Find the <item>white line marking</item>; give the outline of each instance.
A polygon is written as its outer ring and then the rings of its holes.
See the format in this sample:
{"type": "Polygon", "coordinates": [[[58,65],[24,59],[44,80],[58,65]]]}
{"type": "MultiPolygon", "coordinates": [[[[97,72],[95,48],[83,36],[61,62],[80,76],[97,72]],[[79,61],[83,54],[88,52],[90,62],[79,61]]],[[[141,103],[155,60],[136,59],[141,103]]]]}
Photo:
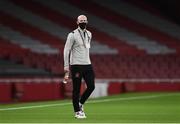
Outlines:
{"type": "Polygon", "coordinates": [[[22,109],[26,109],[37,108],[49,107],[58,106],[70,105],[72,103],[60,103],[58,104],[53,104],[41,105],[27,106],[20,107],[8,108],[4,108],[0,109],[0,111],[14,110],[22,109]]]}
{"type": "MultiPolygon", "coordinates": [[[[99,103],[104,102],[119,101],[134,100],[143,99],[158,98],[156,97],[171,96],[176,94],[160,94],[162,95],[157,95],[143,96],[135,97],[119,98],[104,99],[100,100],[93,100],[86,102],[89,103],[99,103]]],[[[0,109],[0,111],[16,110],[24,109],[39,108],[47,107],[60,106],[70,105],[73,103],[61,103],[57,104],[53,104],[39,105],[30,106],[16,107],[12,108],[14,107],[6,108],[4,108],[0,109]]]]}

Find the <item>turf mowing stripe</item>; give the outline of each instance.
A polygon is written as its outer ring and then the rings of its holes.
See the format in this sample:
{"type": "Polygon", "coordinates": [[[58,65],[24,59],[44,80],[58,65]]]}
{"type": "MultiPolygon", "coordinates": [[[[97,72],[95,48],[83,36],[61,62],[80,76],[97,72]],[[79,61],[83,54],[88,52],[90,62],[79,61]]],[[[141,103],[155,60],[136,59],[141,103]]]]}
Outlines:
{"type": "MultiPolygon", "coordinates": [[[[88,113],[88,115],[173,115],[175,114],[169,113],[88,113]]],[[[61,115],[59,116],[64,115],[73,115],[70,113],[54,113],[57,115],[61,115]]],[[[33,115],[49,115],[49,113],[39,113],[35,112],[37,113],[33,113],[33,115]]],[[[13,116],[13,114],[16,115],[23,115],[28,113],[24,113],[20,112],[21,113],[11,113],[13,116]]]]}
{"type": "Polygon", "coordinates": [[[162,95],[156,95],[146,96],[134,97],[120,98],[114,98],[108,99],[98,100],[94,100],[87,102],[90,103],[98,103],[105,102],[118,101],[132,100],[142,99],[146,99],[155,98],[163,96],[171,96],[176,94],[168,94],[164,95],[160,94],[162,95]]]}
{"type": "MultiPolygon", "coordinates": [[[[160,94],[162,95],[158,95],[144,96],[135,97],[119,98],[104,99],[100,100],[93,100],[86,102],[89,103],[98,103],[105,102],[118,101],[133,100],[143,99],[158,98],[156,97],[171,96],[176,94],[168,94],[164,95],[160,94]]],[[[60,103],[58,104],[52,104],[40,105],[28,106],[18,107],[4,108],[0,109],[0,111],[16,110],[23,109],[39,108],[47,107],[60,106],[70,105],[73,103],[60,103]]]]}

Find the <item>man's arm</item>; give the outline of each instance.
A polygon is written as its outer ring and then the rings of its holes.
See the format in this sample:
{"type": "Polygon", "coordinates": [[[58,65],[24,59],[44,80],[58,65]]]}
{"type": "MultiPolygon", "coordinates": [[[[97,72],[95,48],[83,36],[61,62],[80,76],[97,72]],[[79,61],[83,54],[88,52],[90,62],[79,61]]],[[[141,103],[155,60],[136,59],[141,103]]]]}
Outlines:
{"type": "Polygon", "coordinates": [[[64,71],[65,73],[63,83],[67,83],[69,78],[69,71],[70,71],[69,67],[70,63],[69,64],[70,60],[70,54],[73,44],[74,40],[73,35],[73,33],[69,33],[67,37],[67,38],[64,49],[64,71]]]}
{"type": "Polygon", "coordinates": [[[64,70],[65,72],[69,72],[69,66],[70,62],[69,64],[70,60],[70,57],[69,59],[71,50],[74,40],[73,33],[69,33],[67,37],[67,38],[64,49],[64,70]]]}

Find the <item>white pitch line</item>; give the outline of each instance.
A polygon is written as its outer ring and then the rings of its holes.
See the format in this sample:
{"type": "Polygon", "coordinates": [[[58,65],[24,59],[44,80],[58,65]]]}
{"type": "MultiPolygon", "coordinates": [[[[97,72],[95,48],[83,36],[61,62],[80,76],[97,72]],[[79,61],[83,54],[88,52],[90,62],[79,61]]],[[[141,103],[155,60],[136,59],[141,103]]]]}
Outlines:
{"type": "Polygon", "coordinates": [[[38,108],[48,107],[59,106],[69,105],[72,103],[61,103],[57,104],[53,104],[41,105],[27,106],[20,107],[16,107],[12,108],[13,107],[9,108],[4,108],[0,109],[0,111],[5,111],[12,110],[25,109],[38,108]]]}
{"type": "MultiPolygon", "coordinates": [[[[158,98],[156,97],[171,96],[176,94],[164,94],[166,95],[160,94],[162,95],[157,95],[143,96],[135,97],[119,98],[104,99],[100,100],[93,100],[86,102],[89,103],[99,103],[104,102],[119,101],[134,100],[143,99],[158,98]]],[[[18,107],[2,108],[0,110],[1,111],[18,110],[23,109],[40,108],[46,107],[61,106],[70,105],[73,103],[60,103],[58,104],[52,104],[40,105],[28,106],[18,107]]]]}

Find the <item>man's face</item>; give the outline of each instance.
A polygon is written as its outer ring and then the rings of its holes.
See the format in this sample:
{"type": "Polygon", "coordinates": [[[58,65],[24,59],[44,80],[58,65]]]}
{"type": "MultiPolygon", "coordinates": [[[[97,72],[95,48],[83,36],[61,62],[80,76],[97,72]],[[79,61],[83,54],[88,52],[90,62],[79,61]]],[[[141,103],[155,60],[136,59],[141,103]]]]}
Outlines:
{"type": "Polygon", "coordinates": [[[85,15],[82,15],[78,16],[77,20],[77,24],[82,23],[86,23],[87,24],[88,23],[87,18],[85,15]]]}
{"type": "Polygon", "coordinates": [[[77,22],[78,26],[82,29],[85,29],[88,22],[87,19],[88,18],[84,15],[80,15],[79,17],[78,15],[77,22]]]}

